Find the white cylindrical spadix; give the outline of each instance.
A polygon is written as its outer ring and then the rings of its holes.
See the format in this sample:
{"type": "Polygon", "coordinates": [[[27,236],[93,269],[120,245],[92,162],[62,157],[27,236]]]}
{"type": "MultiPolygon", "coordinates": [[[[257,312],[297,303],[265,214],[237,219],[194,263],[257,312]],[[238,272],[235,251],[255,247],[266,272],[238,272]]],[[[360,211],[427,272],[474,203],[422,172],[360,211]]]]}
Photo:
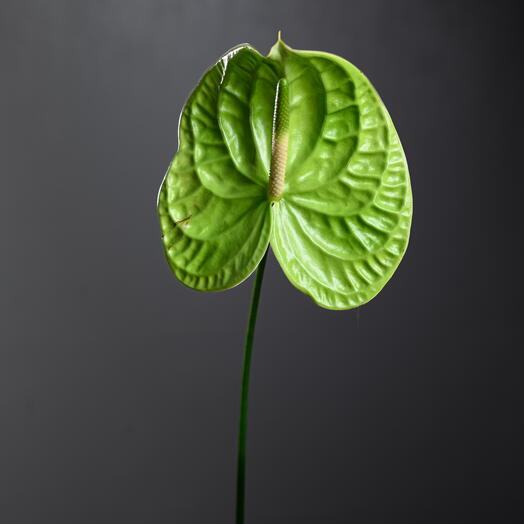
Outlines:
{"type": "Polygon", "coordinates": [[[274,110],[272,141],[272,154],[269,181],[269,198],[273,201],[280,199],[283,193],[285,184],[285,175],[288,152],[289,105],[288,84],[287,79],[280,79],[277,85],[274,110]]]}

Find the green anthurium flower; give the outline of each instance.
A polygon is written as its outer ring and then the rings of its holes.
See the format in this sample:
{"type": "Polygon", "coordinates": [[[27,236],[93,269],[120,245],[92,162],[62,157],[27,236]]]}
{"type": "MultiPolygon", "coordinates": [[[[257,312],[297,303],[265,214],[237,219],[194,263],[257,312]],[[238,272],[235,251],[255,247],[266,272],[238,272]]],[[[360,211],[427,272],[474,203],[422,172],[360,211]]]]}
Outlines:
{"type": "Polygon", "coordinates": [[[168,170],[159,193],[158,207],[165,251],[170,267],[179,280],[191,288],[203,291],[216,291],[231,288],[244,280],[257,268],[269,245],[292,284],[308,295],[320,306],[331,309],[346,309],[360,306],[374,297],[388,281],[400,262],[407,247],[411,223],[412,201],[408,170],[404,153],[388,112],[372,85],[356,67],[340,57],[322,52],[292,50],[280,38],[266,58],[247,43],[233,48],[207,71],[187,101],[181,115],[179,129],[179,149],[168,170]]]}

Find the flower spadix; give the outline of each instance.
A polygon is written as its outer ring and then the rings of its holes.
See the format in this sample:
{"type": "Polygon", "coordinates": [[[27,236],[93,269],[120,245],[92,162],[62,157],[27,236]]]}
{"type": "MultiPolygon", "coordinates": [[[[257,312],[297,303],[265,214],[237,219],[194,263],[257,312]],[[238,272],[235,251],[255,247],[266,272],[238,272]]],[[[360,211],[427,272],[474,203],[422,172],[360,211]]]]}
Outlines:
{"type": "Polygon", "coordinates": [[[397,134],[387,110],[370,82],[355,66],[338,56],[322,52],[293,50],[279,39],[266,57],[246,43],[229,51],[205,73],[185,104],[179,123],[179,147],[161,186],[158,207],[166,257],[175,276],[188,287],[203,291],[216,291],[231,288],[243,281],[255,270],[270,244],[277,259],[291,283],[325,309],[346,309],[359,306],[373,298],[384,286],[400,263],[408,243],[412,211],[412,200],[407,163],[397,134]]]}

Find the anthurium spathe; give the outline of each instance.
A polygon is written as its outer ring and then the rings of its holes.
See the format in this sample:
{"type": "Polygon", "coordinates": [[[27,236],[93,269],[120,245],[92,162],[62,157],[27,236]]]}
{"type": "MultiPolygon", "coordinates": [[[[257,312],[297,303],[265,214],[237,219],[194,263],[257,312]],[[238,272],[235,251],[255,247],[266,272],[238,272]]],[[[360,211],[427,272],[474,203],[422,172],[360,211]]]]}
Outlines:
{"type": "Polygon", "coordinates": [[[239,284],[254,271],[270,245],[289,280],[323,308],[346,309],[359,306],[373,298],[387,282],[399,264],[407,246],[411,222],[412,202],[407,164],[399,139],[387,110],[370,82],[355,66],[340,57],[322,52],[293,50],[279,39],[266,58],[248,44],[236,46],[207,71],[187,101],[180,119],[179,148],[162,184],[158,205],[166,257],[174,273],[186,286],[203,291],[225,290],[239,284]]]}

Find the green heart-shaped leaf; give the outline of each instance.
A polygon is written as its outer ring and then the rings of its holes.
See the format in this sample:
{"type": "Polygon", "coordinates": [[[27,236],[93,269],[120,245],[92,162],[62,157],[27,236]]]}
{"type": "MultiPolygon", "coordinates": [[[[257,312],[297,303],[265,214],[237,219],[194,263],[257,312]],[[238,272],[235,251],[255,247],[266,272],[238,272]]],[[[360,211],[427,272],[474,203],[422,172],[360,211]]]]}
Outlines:
{"type": "Polygon", "coordinates": [[[408,244],[412,207],[408,169],[400,141],[385,107],[371,84],[357,68],[341,58],[327,53],[291,50],[280,39],[266,58],[248,45],[238,46],[227,53],[204,76],[188,100],[181,115],[179,134],[179,149],[162,184],[158,204],[165,251],[173,272],[186,286],[203,291],[214,291],[234,287],[255,270],[270,243],[279,262],[291,282],[321,306],[332,309],[346,309],[359,306],[373,298],[387,282],[400,262],[408,244]]]}

